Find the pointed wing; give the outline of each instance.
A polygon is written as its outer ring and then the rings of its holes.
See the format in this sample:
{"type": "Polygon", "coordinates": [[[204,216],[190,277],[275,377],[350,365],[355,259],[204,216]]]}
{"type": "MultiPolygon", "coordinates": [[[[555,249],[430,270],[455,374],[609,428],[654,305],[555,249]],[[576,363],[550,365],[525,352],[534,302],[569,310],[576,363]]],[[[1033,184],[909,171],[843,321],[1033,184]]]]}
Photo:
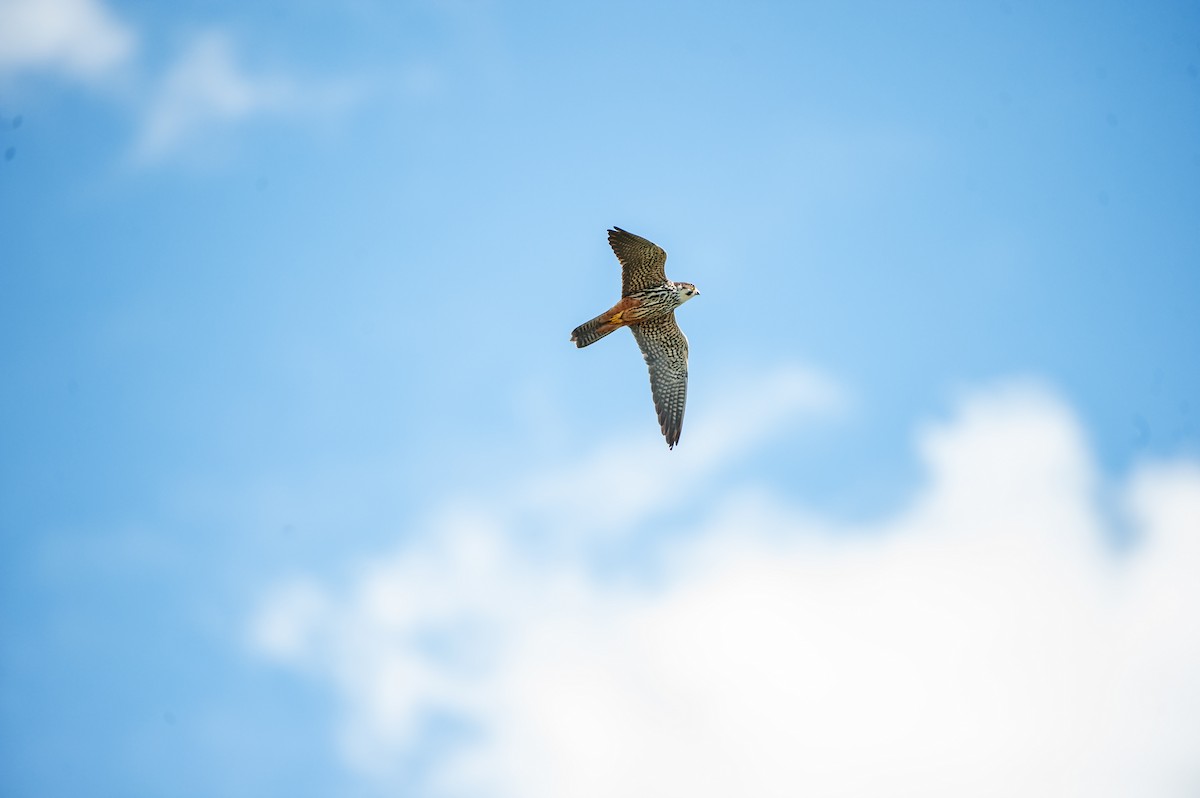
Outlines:
{"type": "Polygon", "coordinates": [[[661,429],[670,448],[678,443],[686,404],[688,345],[687,339],[680,329],[673,312],[663,317],[630,326],[648,366],[653,397],[661,429]]]}
{"type": "Polygon", "coordinates": [[[666,254],[664,250],[651,242],[615,226],[607,232],[610,245],[622,266],[622,296],[656,285],[666,282],[665,269],[666,254]]]}

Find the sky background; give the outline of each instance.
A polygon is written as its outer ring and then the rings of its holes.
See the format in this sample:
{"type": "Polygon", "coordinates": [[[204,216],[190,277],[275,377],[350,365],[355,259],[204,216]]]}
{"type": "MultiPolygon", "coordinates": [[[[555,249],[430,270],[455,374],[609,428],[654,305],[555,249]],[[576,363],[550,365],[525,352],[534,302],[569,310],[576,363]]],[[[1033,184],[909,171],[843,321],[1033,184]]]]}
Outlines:
{"type": "Polygon", "coordinates": [[[0,0],[0,791],[6,795],[239,796],[983,795],[1194,796],[1200,789],[1200,150],[1200,5],[1194,2],[476,2],[469,0],[137,3],[112,0],[0,0]],[[677,449],[663,445],[634,339],[623,332],[578,352],[569,331],[616,301],[620,274],[604,235],[615,224],[666,248],[668,275],[702,291],[678,316],[691,344],[689,411],[677,449]]]}

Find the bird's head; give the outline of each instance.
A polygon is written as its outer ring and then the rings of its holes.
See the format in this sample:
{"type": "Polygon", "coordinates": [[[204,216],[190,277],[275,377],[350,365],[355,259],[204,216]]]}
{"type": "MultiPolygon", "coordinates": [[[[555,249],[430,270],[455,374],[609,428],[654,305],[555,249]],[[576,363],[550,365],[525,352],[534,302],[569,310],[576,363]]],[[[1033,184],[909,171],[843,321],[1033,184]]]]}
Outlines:
{"type": "Polygon", "coordinates": [[[675,284],[679,298],[680,304],[687,301],[692,298],[699,295],[699,292],[693,284],[684,282],[679,282],[675,284]]]}

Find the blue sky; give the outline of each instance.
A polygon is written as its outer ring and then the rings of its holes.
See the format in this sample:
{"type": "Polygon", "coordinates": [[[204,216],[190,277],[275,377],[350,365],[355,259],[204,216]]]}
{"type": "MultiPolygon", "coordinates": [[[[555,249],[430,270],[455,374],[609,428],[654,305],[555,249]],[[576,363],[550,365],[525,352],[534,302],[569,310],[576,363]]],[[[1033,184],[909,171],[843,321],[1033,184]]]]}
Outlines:
{"type": "MultiPolygon", "coordinates": [[[[1013,790],[1183,796],[1200,778],[1171,753],[1180,740],[1199,740],[1200,632],[1185,616],[1144,641],[1145,658],[1103,667],[1142,623],[1190,595],[1178,563],[1194,557],[1200,440],[1200,10],[1195,3],[648,3],[358,2],[134,4],[99,0],[0,0],[0,429],[0,673],[0,781],[6,794],[241,795],[582,795],[588,757],[655,725],[641,691],[689,683],[674,662],[713,643],[683,635],[667,653],[609,663],[635,681],[599,684],[580,652],[618,650],[642,630],[691,629],[727,586],[748,624],[720,650],[742,652],[687,694],[715,718],[712,734],[674,752],[661,741],[683,739],[665,720],[640,784],[681,785],[678,762],[693,762],[697,789],[720,782],[695,764],[698,751],[721,751],[729,773],[768,773],[786,794],[822,792],[834,775],[784,764],[792,727],[717,700],[771,657],[816,680],[822,663],[773,647],[781,629],[805,628],[837,662],[854,662],[863,639],[900,657],[831,685],[830,696],[875,696],[855,708],[886,730],[909,710],[862,685],[912,692],[938,644],[897,651],[879,640],[909,622],[918,641],[974,630],[981,639],[1064,640],[1061,660],[1130,696],[1141,678],[1161,682],[1176,718],[1116,698],[1111,717],[1173,730],[1138,747],[1118,734],[1054,746],[1085,752],[1054,791],[1031,775],[1013,790]],[[615,224],[652,239],[669,251],[668,274],[702,290],[679,314],[691,344],[691,388],[681,447],[668,453],[656,428],[642,359],[626,333],[577,352],[569,330],[615,301],[620,278],[604,230],[615,224]],[[929,574],[929,603],[960,603],[952,574],[961,574],[980,613],[937,622],[923,613],[837,615],[837,629],[871,616],[858,638],[803,624],[787,610],[829,603],[868,573],[888,585],[905,573],[929,574]],[[583,729],[558,723],[552,685],[571,674],[628,711],[583,729]],[[1019,632],[1062,600],[1055,578],[1024,596],[1029,561],[1069,575],[1071,613],[1033,639],[1019,632]],[[770,730],[775,764],[733,757],[726,734],[744,724],[770,730]],[[1015,560],[953,555],[952,533],[1025,553],[1015,560]],[[1093,543],[1065,553],[1028,542],[1066,529],[1093,543]],[[747,588],[793,565],[806,587],[747,588]],[[581,741],[552,759],[579,767],[529,767],[561,740],[581,741]],[[1125,621],[1098,616],[1114,589],[1125,621]],[[546,683],[516,709],[502,699],[546,683]]],[[[1004,743],[1079,710],[1052,690],[1017,720],[989,716],[990,746],[1037,774],[1036,756],[1004,743]]],[[[930,705],[950,707],[995,680],[1016,696],[1042,695],[983,656],[960,693],[930,692],[930,705]]],[[[818,757],[888,773],[873,757],[909,736],[898,732],[818,757]]],[[[947,775],[948,794],[981,793],[947,775]]]]}

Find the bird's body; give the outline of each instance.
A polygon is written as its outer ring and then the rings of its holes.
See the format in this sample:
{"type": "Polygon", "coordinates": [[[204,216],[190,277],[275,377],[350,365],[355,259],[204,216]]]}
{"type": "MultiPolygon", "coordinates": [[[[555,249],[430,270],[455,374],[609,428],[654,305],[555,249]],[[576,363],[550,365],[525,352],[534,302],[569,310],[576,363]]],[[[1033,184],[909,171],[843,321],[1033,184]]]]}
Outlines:
{"type": "Polygon", "coordinates": [[[630,326],[670,315],[685,299],[680,297],[681,289],[688,284],[676,284],[668,281],[661,285],[645,289],[623,297],[615,306],[572,331],[572,340],[579,347],[587,346],[623,326],[630,326]]]}
{"type": "Polygon", "coordinates": [[[678,444],[686,401],[688,344],[674,317],[674,310],[699,293],[693,284],[669,281],[665,275],[666,252],[651,242],[617,227],[608,231],[609,243],[622,266],[622,298],[612,308],[578,327],[572,333],[571,340],[580,348],[591,344],[621,327],[630,326],[648,365],[653,396],[661,428],[670,449],[678,444]]]}

